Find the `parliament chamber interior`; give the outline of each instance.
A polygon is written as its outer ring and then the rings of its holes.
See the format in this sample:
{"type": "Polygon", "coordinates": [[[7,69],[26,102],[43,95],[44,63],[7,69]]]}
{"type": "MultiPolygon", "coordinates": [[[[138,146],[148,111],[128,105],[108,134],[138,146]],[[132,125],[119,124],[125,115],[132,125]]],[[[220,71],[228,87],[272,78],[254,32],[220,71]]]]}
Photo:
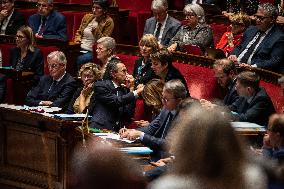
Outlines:
{"type": "Polygon", "coordinates": [[[32,189],[147,188],[153,189],[164,188],[262,188],[277,189],[284,188],[284,39],[284,0],[202,0],[22,0],[0,0],[0,149],[0,189],[32,189]]]}

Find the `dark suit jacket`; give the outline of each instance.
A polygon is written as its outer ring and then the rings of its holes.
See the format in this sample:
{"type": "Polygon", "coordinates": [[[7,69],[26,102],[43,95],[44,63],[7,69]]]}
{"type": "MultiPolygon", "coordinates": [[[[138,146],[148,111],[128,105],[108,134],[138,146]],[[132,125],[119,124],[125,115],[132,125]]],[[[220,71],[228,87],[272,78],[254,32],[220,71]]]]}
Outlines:
{"type": "Polygon", "coordinates": [[[133,92],[129,92],[129,91],[126,87],[121,90],[119,95],[117,95],[117,90],[111,80],[100,80],[95,83],[94,88],[95,97],[93,102],[91,103],[90,108],[93,108],[93,115],[91,121],[91,127],[102,129],[107,129],[117,131],[122,127],[126,125],[124,124],[129,121],[133,117],[135,106],[135,97],[133,92]]]}
{"type": "MultiPolygon", "coordinates": [[[[162,45],[167,46],[172,38],[174,37],[178,30],[181,25],[181,23],[177,20],[174,18],[170,16],[168,16],[168,18],[166,22],[165,28],[162,36],[161,43],[162,45]]],[[[145,24],[144,31],[143,35],[148,34],[153,34],[154,36],[154,32],[156,27],[157,22],[155,18],[154,17],[150,17],[152,18],[147,19],[145,24]]]]}
{"type": "Polygon", "coordinates": [[[16,35],[17,31],[21,26],[25,25],[25,20],[23,14],[14,10],[14,11],[7,26],[5,31],[5,35],[16,35]]]}
{"type": "MultiPolygon", "coordinates": [[[[282,31],[276,26],[273,26],[269,33],[267,34],[256,50],[256,51],[251,60],[251,64],[256,64],[258,68],[269,69],[276,72],[283,73],[284,73],[284,67],[283,63],[284,59],[284,35],[282,31]]],[[[259,30],[256,26],[250,26],[245,32],[243,36],[243,38],[240,44],[233,50],[232,55],[234,55],[239,56],[244,49],[245,49],[248,44],[254,37],[259,30]]]]}
{"type": "Polygon", "coordinates": [[[239,120],[239,121],[256,123],[260,125],[267,126],[268,122],[268,119],[271,114],[275,112],[275,111],[274,107],[270,98],[267,94],[265,90],[265,89],[260,87],[256,92],[253,97],[250,103],[247,102],[247,99],[243,98],[240,98],[230,106],[229,105],[230,110],[238,113],[238,115],[236,115],[239,120]]]}
{"type": "MultiPolygon", "coordinates": [[[[57,39],[67,41],[67,33],[66,18],[62,14],[55,11],[52,11],[49,15],[46,21],[45,28],[43,33],[43,37],[46,39],[57,39]]],[[[28,20],[29,25],[32,29],[34,33],[37,33],[41,23],[41,15],[37,14],[33,14],[35,15],[31,15],[28,20]]]]}
{"type": "Polygon", "coordinates": [[[173,66],[169,66],[167,74],[165,78],[165,82],[175,79],[178,79],[185,85],[187,92],[188,95],[186,96],[190,96],[190,91],[189,93],[188,87],[186,81],[184,77],[180,72],[178,69],[173,66]]]}
{"type": "Polygon", "coordinates": [[[139,58],[139,59],[135,61],[134,69],[133,72],[133,76],[135,79],[135,85],[137,86],[139,84],[145,84],[150,81],[150,80],[154,78],[158,78],[154,72],[151,67],[152,64],[150,60],[147,62],[141,71],[140,76],[138,72],[139,71],[139,67],[143,66],[142,65],[143,58],[139,58]]]}
{"type": "Polygon", "coordinates": [[[223,102],[224,104],[224,105],[228,106],[233,104],[235,101],[239,99],[239,96],[235,88],[236,83],[236,79],[235,79],[231,82],[230,83],[228,87],[228,92],[224,98],[223,102]]]}
{"type": "Polygon", "coordinates": [[[52,106],[59,107],[63,108],[63,111],[67,107],[70,100],[75,91],[77,86],[76,82],[72,76],[70,74],[66,73],[64,76],[55,86],[50,92],[48,92],[52,84],[53,80],[53,79],[50,75],[42,76],[37,86],[30,90],[26,98],[26,103],[24,104],[31,106],[38,106],[41,100],[42,101],[51,101],[53,102],[52,106]]]}
{"type": "Polygon", "coordinates": [[[151,160],[156,161],[164,157],[165,149],[165,142],[166,144],[165,136],[166,138],[168,132],[172,127],[172,122],[168,123],[168,125],[165,129],[165,125],[167,121],[168,115],[170,111],[166,109],[162,109],[162,110],[158,116],[146,127],[139,128],[139,130],[145,133],[142,141],[141,142],[146,146],[152,149],[154,151],[151,155],[151,160]]]}
{"type": "MultiPolygon", "coordinates": [[[[21,63],[22,67],[21,71],[31,71],[35,73],[34,80],[36,85],[42,75],[44,75],[44,68],[43,59],[43,55],[40,49],[37,48],[36,47],[34,52],[28,51],[28,52],[26,56],[21,63]]],[[[20,48],[16,47],[10,50],[10,66],[13,66],[11,67],[16,68],[16,66],[21,56],[21,52],[20,48]]]]}

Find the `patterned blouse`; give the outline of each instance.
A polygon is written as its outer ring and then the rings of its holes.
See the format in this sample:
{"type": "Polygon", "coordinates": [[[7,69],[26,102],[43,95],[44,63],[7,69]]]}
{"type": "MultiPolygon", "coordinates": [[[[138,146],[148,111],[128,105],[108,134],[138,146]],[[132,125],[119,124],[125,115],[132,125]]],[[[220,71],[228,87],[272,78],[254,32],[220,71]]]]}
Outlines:
{"type": "Polygon", "coordinates": [[[181,27],[177,33],[172,39],[170,42],[170,45],[176,43],[177,43],[177,50],[184,51],[185,51],[184,47],[182,46],[187,45],[196,45],[200,47],[203,50],[208,47],[214,47],[213,35],[213,31],[212,30],[207,24],[198,24],[194,29],[190,29],[189,27],[185,25],[181,27]]]}

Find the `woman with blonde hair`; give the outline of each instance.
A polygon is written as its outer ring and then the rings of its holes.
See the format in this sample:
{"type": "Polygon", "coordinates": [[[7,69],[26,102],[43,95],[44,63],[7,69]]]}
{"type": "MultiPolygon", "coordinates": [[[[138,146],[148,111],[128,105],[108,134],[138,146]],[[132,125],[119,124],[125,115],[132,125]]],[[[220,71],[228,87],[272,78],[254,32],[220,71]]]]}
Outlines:
{"type": "Polygon", "coordinates": [[[133,76],[135,79],[135,83],[136,87],[138,84],[145,84],[149,81],[154,78],[156,78],[156,76],[151,67],[152,63],[151,62],[150,55],[154,52],[158,51],[159,49],[159,45],[157,39],[151,34],[145,34],[141,39],[139,43],[139,47],[141,56],[142,57],[137,60],[136,61],[134,67],[133,76]]]}
{"type": "Polygon", "coordinates": [[[10,66],[20,71],[29,71],[34,73],[34,84],[36,85],[39,80],[39,79],[44,73],[43,55],[40,49],[39,49],[35,47],[35,43],[34,34],[31,28],[27,26],[23,26],[18,29],[18,30],[15,37],[16,37],[16,47],[11,49],[10,54],[10,66]]]}
{"type": "Polygon", "coordinates": [[[174,131],[170,135],[172,152],[175,157],[172,167],[168,175],[165,176],[156,181],[150,188],[155,189],[163,188],[164,189],[182,189],[192,189],[190,188],[199,189],[209,188],[212,189],[263,189],[267,188],[266,178],[259,167],[249,162],[243,146],[227,118],[218,110],[208,110],[199,106],[190,108],[185,115],[177,124],[174,131]]]}
{"type": "MultiPolygon", "coordinates": [[[[94,82],[100,79],[101,79],[101,72],[97,64],[91,63],[87,63],[83,65],[79,71],[79,75],[82,81],[83,85],[84,86],[80,88],[75,92],[67,110],[66,113],[85,113],[88,108],[94,97],[94,93],[93,86],[94,82]]],[[[89,114],[91,115],[92,110],[90,110],[89,114]]]]}

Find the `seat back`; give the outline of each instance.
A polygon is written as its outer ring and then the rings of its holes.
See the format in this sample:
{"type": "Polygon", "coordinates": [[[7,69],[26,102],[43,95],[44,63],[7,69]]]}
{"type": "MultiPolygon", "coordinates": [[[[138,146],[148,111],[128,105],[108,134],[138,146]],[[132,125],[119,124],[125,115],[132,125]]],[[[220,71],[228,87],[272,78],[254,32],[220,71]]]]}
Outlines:
{"type": "Polygon", "coordinates": [[[203,53],[200,47],[196,45],[192,45],[189,44],[185,45],[183,47],[185,50],[187,54],[188,54],[200,55],[198,56],[203,55],[203,53]]]}
{"type": "Polygon", "coordinates": [[[72,40],[74,36],[74,12],[72,11],[64,11],[60,13],[62,13],[62,16],[63,14],[66,18],[67,32],[67,36],[69,41],[73,41],[72,40]]]}
{"type": "Polygon", "coordinates": [[[213,31],[213,36],[215,46],[217,43],[218,45],[218,43],[225,32],[229,31],[228,30],[229,25],[221,24],[214,23],[210,24],[210,26],[213,31]]]}

